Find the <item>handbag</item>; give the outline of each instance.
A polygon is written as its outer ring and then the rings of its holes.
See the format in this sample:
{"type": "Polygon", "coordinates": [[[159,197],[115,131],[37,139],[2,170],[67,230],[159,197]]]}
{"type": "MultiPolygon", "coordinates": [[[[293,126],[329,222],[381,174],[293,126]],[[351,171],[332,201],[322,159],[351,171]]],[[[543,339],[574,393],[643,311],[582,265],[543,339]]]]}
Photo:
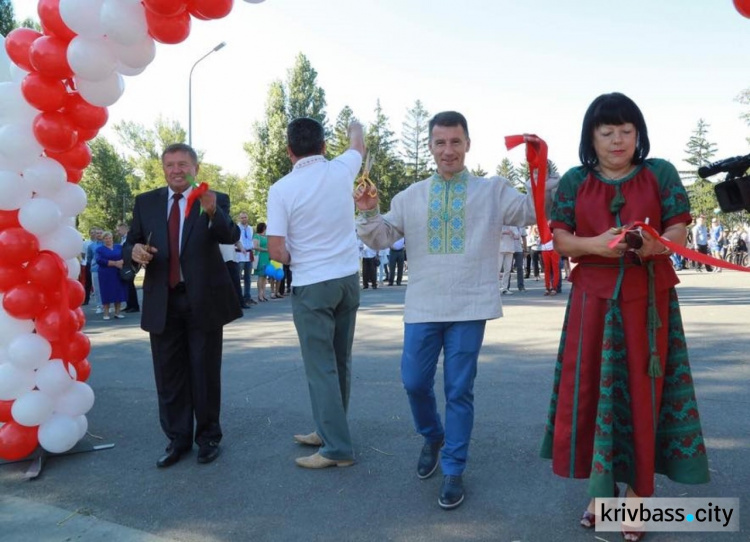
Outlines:
{"type": "Polygon", "coordinates": [[[126,282],[131,282],[135,280],[136,270],[131,266],[127,265],[123,265],[123,267],[119,269],[119,276],[121,281],[126,282]]]}

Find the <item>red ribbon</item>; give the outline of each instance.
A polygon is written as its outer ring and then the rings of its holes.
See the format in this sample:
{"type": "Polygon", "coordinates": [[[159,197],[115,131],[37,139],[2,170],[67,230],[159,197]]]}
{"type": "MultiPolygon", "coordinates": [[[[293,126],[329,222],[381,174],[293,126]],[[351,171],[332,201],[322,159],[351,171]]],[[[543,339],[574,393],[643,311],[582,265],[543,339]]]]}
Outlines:
{"type": "Polygon", "coordinates": [[[608,244],[609,248],[613,248],[624,239],[626,233],[640,228],[648,233],[673,252],[693,261],[712,266],[744,272],[750,272],[750,268],[737,265],[699,252],[688,248],[681,244],[672,241],[663,237],[651,226],[644,222],[636,221],[631,225],[623,229],[619,235],[608,244]]]}
{"type": "Polygon", "coordinates": [[[509,150],[521,144],[526,142],[526,158],[529,165],[531,187],[540,239],[542,244],[548,243],[553,237],[545,214],[545,189],[547,174],[547,160],[548,148],[546,142],[534,134],[523,134],[525,135],[506,136],[505,140],[506,148],[509,150]]]}
{"type": "Polygon", "coordinates": [[[195,186],[188,196],[187,198],[185,212],[185,219],[189,216],[193,203],[209,190],[209,185],[202,181],[199,185],[195,186]]]}

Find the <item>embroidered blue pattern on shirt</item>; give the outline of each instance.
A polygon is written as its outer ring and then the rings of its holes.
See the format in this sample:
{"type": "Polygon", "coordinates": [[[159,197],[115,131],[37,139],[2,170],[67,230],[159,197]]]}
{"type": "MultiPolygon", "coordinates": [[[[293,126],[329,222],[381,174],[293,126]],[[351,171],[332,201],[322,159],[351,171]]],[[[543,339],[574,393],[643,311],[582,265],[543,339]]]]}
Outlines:
{"type": "Polygon", "coordinates": [[[432,254],[463,254],[465,249],[465,208],[469,175],[465,169],[448,182],[436,173],[432,177],[429,191],[428,216],[428,252],[432,254]]]}

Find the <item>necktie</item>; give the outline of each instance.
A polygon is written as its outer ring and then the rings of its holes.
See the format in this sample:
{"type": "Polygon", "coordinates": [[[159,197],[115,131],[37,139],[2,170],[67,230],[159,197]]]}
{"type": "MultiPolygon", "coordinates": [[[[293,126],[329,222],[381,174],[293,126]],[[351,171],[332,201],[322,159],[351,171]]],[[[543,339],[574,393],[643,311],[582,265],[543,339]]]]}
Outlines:
{"type": "Polygon", "coordinates": [[[170,288],[174,288],[180,281],[179,241],[180,227],[180,216],[179,201],[182,197],[182,194],[173,194],[173,200],[168,219],[168,237],[169,259],[169,284],[170,288]]]}

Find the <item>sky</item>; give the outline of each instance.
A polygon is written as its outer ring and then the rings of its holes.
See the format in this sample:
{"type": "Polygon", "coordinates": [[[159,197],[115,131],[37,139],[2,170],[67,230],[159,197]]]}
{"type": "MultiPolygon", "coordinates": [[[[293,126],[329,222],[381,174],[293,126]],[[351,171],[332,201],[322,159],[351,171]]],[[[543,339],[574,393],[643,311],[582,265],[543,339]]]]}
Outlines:
{"type": "MultiPolygon", "coordinates": [[[[372,122],[377,99],[390,120],[390,128],[400,136],[407,111],[419,98],[430,114],[457,109],[467,117],[472,145],[466,160],[470,168],[479,166],[492,173],[505,156],[515,163],[523,161],[523,149],[505,150],[504,136],[532,132],[547,140],[550,157],[562,172],[578,164],[578,147],[582,119],[588,105],[600,94],[615,91],[626,93],[638,104],[646,118],[653,156],[670,160],[680,169],[690,168],[683,161],[686,145],[700,118],[709,124],[708,140],[717,144],[716,159],[749,153],[750,128],[738,116],[750,109],[734,100],[750,83],[750,20],[738,14],[731,0],[484,0],[347,0],[266,0],[258,5],[236,0],[232,12],[224,19],[213,21],[194,20],[189,38],[180,45],[158,45],[156,59],[141,75],[126,78],[125,94],[110,109],[110,123],[101,133],[119,145],[111,126],[124,119],[152,127],[159,116],[188,125],[188,75],[194,62],[223,40],[227,45],[198,64],[192,78],[192,144],[204,154],[204,159],[242,176],[251,168],[242,144],[252,139],[252,124],[263,119],[268,86],[275,80],[284,80],[298,53],[304,53],[318,73],[318,84],[325,90],[330,124],[347,104],[361,121],[372,122]]],[[[17,18],[36,17],[36,0],[13,0],[17,18]]]]}

